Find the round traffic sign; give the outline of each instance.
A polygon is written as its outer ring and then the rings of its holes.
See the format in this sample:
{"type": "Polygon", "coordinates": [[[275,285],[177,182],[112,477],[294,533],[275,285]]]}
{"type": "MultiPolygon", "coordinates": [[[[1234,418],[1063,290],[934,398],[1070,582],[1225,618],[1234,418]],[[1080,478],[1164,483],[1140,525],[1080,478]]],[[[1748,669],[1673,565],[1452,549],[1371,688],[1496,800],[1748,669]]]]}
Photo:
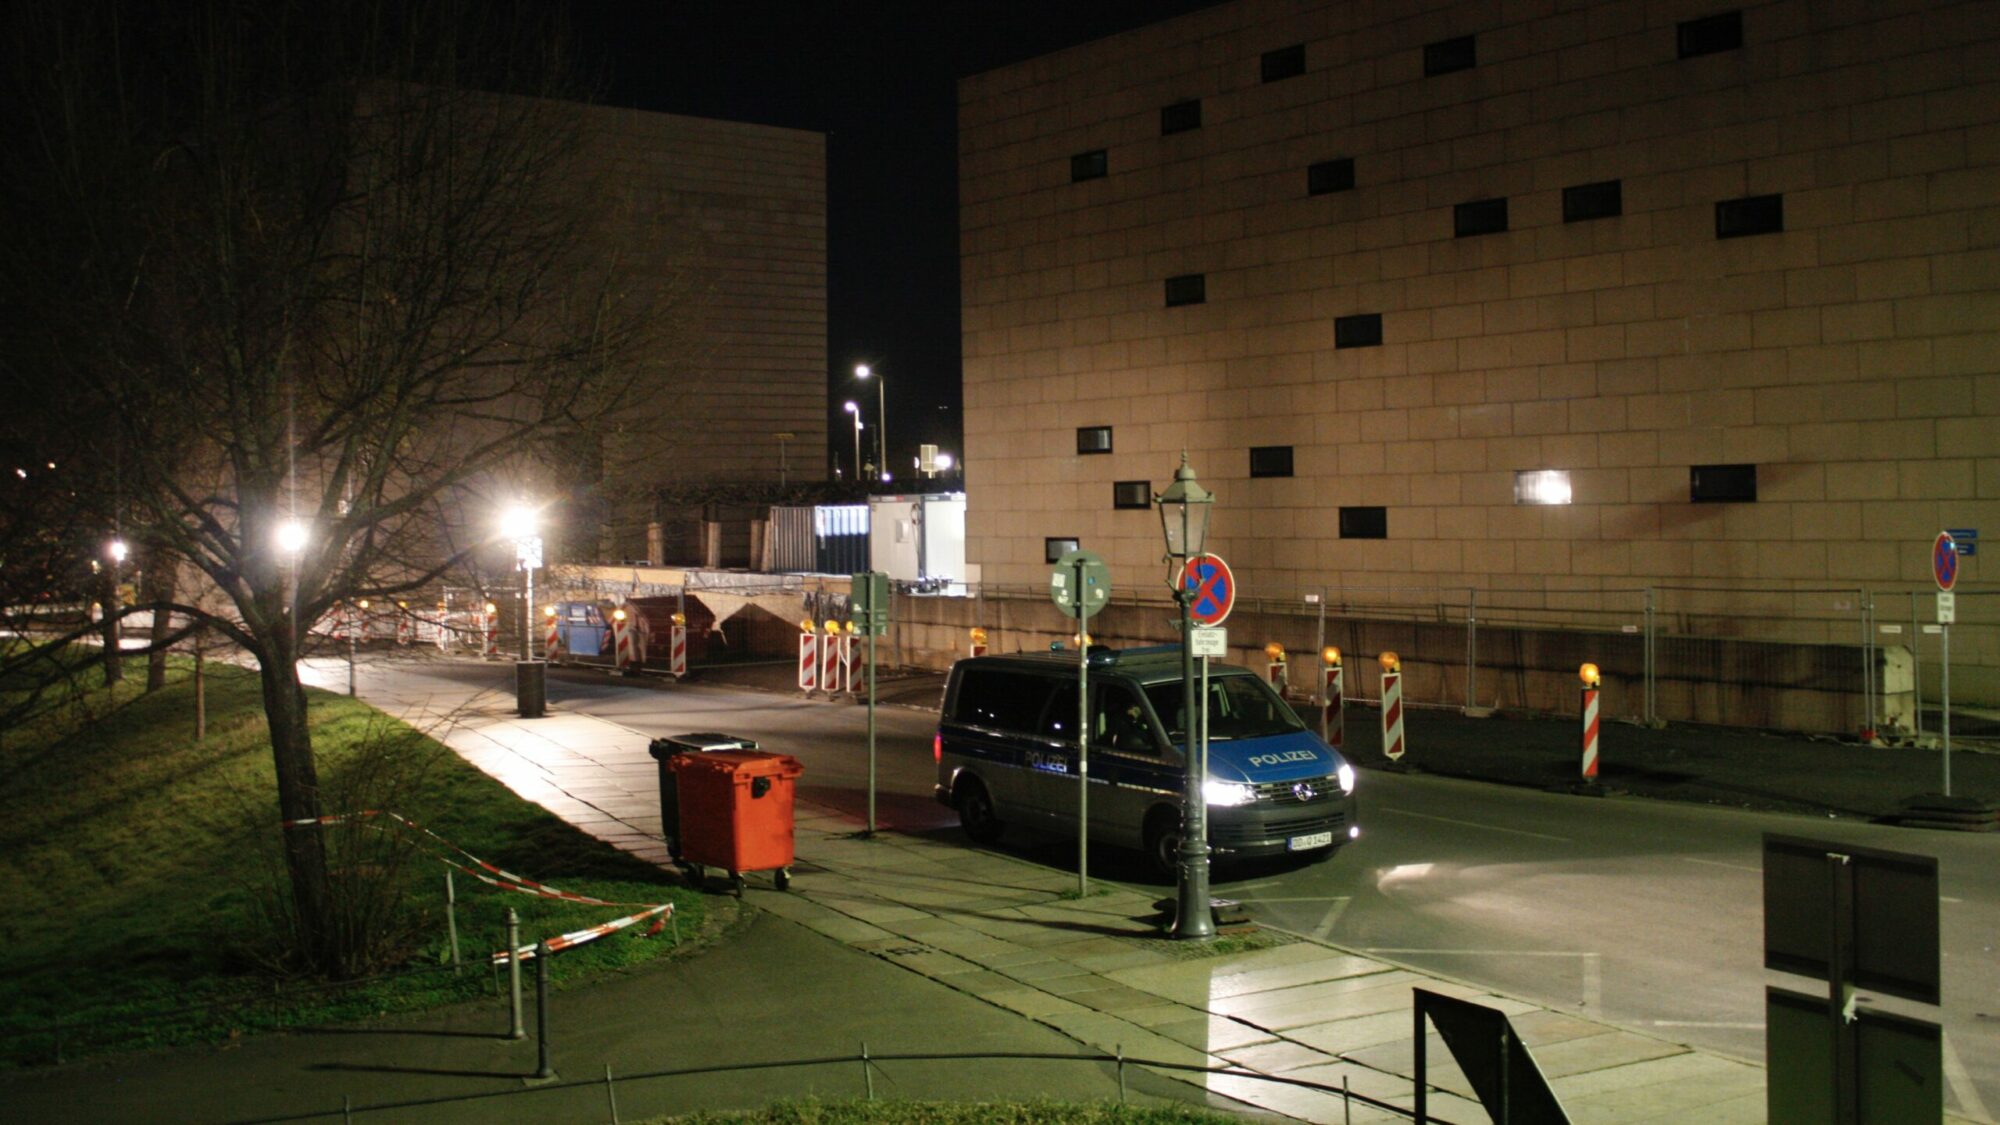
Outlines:
{"type": "Polygon", "coordinates": [[[1065,553],[1056,563],[1051,571],[1050,590],[1052,602],[1068,616],[1087,618],[1101,610],[1107,602],[1111,586],[1108,567],[1100,556],[1090,551],[1076,550],[1065,553]]]}
{"type": "Polygon", "coordinates": [[[1950,591],[1954,587],[1958,566],[1958,554],[1955,540],[1948,531],[1941,531],[1934,543],[1932,555],[1933,575],[1940,591],[1950,591]]]}
{"type": "Polygon", "coordinates": [[[1191,619],[1198,624],[1213,626],[1222,624],[1232,611],[1235,594],[1233,575],[1225,561],[1220,556],[1198,555],[1187,560],[1180,577],[1181,586],[1192,596],[1190,611],[1191,619]]]}

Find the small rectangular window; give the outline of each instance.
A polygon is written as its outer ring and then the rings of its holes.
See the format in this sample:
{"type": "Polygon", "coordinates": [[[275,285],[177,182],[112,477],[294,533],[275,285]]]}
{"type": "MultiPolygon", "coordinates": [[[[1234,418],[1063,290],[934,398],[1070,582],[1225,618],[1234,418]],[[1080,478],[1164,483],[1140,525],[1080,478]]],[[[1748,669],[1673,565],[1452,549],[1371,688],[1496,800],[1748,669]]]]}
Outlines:
{"type": "Polygon", "coordinates": [[[1743,44],[1741,11],[1731,11],[1678,23],[1677,28],[1678,57],[1683,59],[1740,49],[1743,44]]]}
{"type": "Polygon", "coordinates": [[[1339,537],[1345,539],[1386,539],[1386,507],[1340,507],[1339,512],[1339,537]]]}
{"type": "Polygon", "coordinates": [[[1111,426],[1078,427],[1076,434],[1077,442],[1076,446],[1078,454],[1107,454],[1113,451],[1113,432],[1111,426]]]}
{"type": "Polygon", "coordinates": [[[1716,238],[1721,239],[1779,232],[1784,231],[1782,195],[1772,194],[1721,201],[1715,205],[1716,238]]]}
{"type": "Polygon", "coordinates": [[[1337,349],[1379,346],[1383,343],[1382,314],[1359,314],[1337,318],[1335,322],[1335,345],[1337,349]]]}
{"type": "Polygon", "coordinates": [[[1305,72],[1305,49],[1302,43],[1264,53],[1261,58],[1261,79],[1265,84],[1301,75],[1305,72]]]}
{"type": "Polygon", "coordinates": [[[1424,76],[1435,76],[1470,69],[1476,66],[1476,52],[1475,37],[1468,35],[1440,41],[1426,45],[1423,51],[1424,76]]]}
{"type": "Polygon", "coordinates": [[[1354,161],[1350,157],[1311,164],[1308,169],[1308,195],[1326,194],[1351,190],[1355,187],[1354,161]]]}
{"type": "Polygon", "coordinates": [[[1528,470],[1515,472],[1515,505],[1566,505],[1573,502],[1569,471],[1565,470],[1528,470]]]}
{"type": "Polygon", "coordinates": [[[1108,173],[1108,163],[1107,150],[1100,149],[1074,155],[1071,159],[1071,173],[1072,183],[1107,177],[1108,173]]]}
{"type": "Polygon", "coordinates": [[[1293,447],[1289,446],[1252,447],[1249,452],[1249,477],[1293,477],[1293,447]]]}
{"type": "Polygon", "coordinates": [[[1690,498],[1692,502],[1754,502],[1757,498],[1756,466],[1751,464],[1692,466],[1690,472],[1690,498]]]}
{"type": "Polygon", "coordinates": [[[1161,135],[1168,135],[1200,129],[1202,123],[1201,112],[1201,102],[1197,100],[1188,100],[1165,106],[1161,110],[1161,135]]]}
{"type": "Polygon", "coordinates": [[[1167,278],[1164,285],[1165,305],[1170,307],[1205,303],[1205,276],[1201,274],[1190,274],[1167,278]]]}
{"type": "Polygon", "coordinates": [[[1150,489],[1150,481],[1144,480],[1114,482],[1113,508],[1118,509],[1149,509],[1152,505],[1152,495],[1150,489]]]}
{"type": "Polygon", "coordinates": [[[1080,539],[1072,537],[1046,537],[1045,542],[1045,562],[1053,564],[1059,561],[1066,554],[1080,549],[1080,539]]]}
{"type": "Polygon", "coordinates": [[[1619,179],[1566,187],[1562,192],[1563,222],[1568,223],[1620,216],[1622,212],[1622,183],[1619,179]]]}
{"type": "Polygon", "coordinates": [[[1457,204],[1454,209],[1454,237],[1466,237],[1503,232],[1508,229],[1507,201],[1504,197],[1457,204]]]}

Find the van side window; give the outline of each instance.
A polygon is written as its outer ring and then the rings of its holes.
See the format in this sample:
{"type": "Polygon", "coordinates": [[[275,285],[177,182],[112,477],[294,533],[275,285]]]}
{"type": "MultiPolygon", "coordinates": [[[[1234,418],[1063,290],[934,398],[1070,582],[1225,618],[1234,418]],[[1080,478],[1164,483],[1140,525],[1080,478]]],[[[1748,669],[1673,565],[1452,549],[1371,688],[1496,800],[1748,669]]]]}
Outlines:
{"type": "Polygon", "coordinates": [[[1159,750],[1150,721],[1139,699],[1128,689],[1119,685],[1105,685],[1099,688],[1092,723],[1092,743],[1125,752],[1157,756],[1159,750]]]}
{"type": "Polygon", "coordinates": [[[1059,683],[1051,693],[1045,706],[1038,733],[1046,738],[1071,742],[1075,742],[1075,732],[1079,716],[1077,685],[1073,679],[1059,683]]]}
{"type": "Polygon", "coordinates": [[[973,725],[1023,732],[1035,731],[1050,689],[1050,682],[1043,678],[995,669],[968,669],[963,672],[956,697],[955,716],[957,721],[973,725]]]}

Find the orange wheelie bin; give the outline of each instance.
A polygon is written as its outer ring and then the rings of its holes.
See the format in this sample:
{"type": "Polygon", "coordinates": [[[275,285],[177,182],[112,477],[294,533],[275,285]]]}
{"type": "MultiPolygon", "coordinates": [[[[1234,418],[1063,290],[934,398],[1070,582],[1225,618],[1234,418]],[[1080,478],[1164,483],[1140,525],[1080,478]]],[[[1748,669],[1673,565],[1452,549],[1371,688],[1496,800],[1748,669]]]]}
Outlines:
{"type": "Polygon", "coordinates": [[[667,763],[676,775],[681,859],[692,885],[701,887],[708,867],[727,871],[734,891],[740,896],[745,872],[773,871],[777,890],[788,889],[794,854],[794,781],[803,772],[801,764],[790,756],[750,751],[717,751],[672,757],[667,763]]]}

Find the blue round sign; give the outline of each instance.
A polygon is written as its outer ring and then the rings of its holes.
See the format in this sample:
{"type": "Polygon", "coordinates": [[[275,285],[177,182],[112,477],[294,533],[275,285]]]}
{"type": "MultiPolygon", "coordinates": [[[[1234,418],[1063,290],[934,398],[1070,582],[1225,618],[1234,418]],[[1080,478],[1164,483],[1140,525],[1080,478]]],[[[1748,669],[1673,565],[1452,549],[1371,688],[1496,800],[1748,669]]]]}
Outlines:
{"type": "Polygon", "coordinates": [[[1189,559],[1181,574],[1181,586],[1192,595],[1190,613],[1192,620],[1199,624],[1210,626],[1220,625],[1232,611],[1235,591],[1232,573],[1224,560],[1215,555],[1198,555],[1189,559]]]}
{"type": "Polygon", "coordinates": [[[1955,540],[1948,531],[1941,531],[1934,543],[1932,561],[1935,581],[1941,591],[1952,591],[1955,582],[1958,565],[1958,554],[1955,540]]]}

